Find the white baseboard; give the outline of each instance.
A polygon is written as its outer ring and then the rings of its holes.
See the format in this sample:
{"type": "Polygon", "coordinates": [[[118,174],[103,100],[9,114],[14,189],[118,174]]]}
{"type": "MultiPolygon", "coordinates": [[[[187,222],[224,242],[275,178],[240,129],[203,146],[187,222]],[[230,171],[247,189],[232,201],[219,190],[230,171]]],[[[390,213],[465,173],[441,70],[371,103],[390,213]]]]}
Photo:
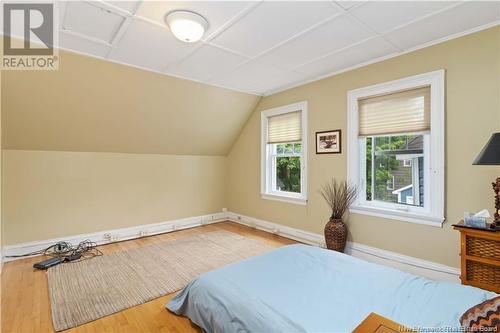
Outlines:
{"type": "MultiPolygon", "coordinates": [[[[426,277],[435,280],[453,282],[459,282],[460,271],[456,268],[421,259],[353,242],[347,242],[345,253],[372,262],[392,267],[414,274],[426,277]]],[[[228,219],[235,222],[272,233],[308,244],[323,247],[325,247],[324,235],[293,228],[232,212],[228,212],[228,219]]]]}
{"type": "MultiPolygon", "coordinates": [[[[8,258],[8,256],[23,254],[41,250],[61,240],[75,244],[87,239],[95,242],[100,245],[185,229],[228,220],[244,225],[272,233],[304,243],[321,247],[325,247],[324,236],[322,235],[239,214],[232,212],[221,212],[212,214],[168,221],[152,224],[140,225],[132,227],[66,237],[57,238],[5,246],[0,253],[3,257],[2,263],[22,258],[8,258]]],[[[455,282],[459,282],[460,271],[456,268],[393,252],[353,242],[348,242],[345,253],[372,262],[396,268],[414,274],[427,277],[435,280],[455,282]]]]}
{"type": "Polygon", "coordinates": [[[9,258],[9,256],[21,255],[41,250],[60,241],[68,242],[73,244],[77,244],[87,239],[93,241],[99,245],[138,238],[153,235],[175,231],[223,221],[227,219],[227,212],[221,212],[212,214],[200,216],[167,221],[153,224],[148,224],[125,228],[97,232],[93,233],[36,241],[5,246],[3,249],[4,261],[6,262],[23,258],[9,258]]]}

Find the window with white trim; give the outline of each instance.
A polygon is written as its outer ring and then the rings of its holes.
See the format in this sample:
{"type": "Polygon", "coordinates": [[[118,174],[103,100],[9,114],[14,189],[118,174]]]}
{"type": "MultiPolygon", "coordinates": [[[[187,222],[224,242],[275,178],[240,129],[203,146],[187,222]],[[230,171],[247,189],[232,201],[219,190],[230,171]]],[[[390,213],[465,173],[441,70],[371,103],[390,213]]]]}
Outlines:
{"type": "Polygon", "coordinates": [[[302,102],[262,111],[261,115],[261,194],[264,199],[268,199],[305,204],[307,197],[307,102],[302,102]]]}
{"type": "Polygon", "coordinates": [[[441,70],[350,91],[348,95],[348,164],[348,180],[359,188],[359,195],[349,211],[356,213],[436,226],[441,226],[444,219],[444,71],[441,70]]]}

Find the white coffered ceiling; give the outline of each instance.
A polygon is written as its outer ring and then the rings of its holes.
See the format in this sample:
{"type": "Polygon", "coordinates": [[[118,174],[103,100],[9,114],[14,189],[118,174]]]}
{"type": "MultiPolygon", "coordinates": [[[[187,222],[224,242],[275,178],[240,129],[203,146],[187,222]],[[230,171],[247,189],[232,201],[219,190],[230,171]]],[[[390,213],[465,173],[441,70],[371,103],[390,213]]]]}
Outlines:
{"type": "Polygon", "coordinates": [[[274,2],[204,1],[194,2],[172,1],[72,1],[60,3],[60,47],[86,54],[167,74],[255,94],[267,94],[382,58],[395,55],[457,35],[481,29],[500,22],[500,1],[482,2],[416,1],[386,2],[332,1],[274,2]],[[210,26],[202,41],[194,44],[183,43],[174,38],[164,23],[164,14],[177,9],[192,10],[206,17],[210,26]]]}

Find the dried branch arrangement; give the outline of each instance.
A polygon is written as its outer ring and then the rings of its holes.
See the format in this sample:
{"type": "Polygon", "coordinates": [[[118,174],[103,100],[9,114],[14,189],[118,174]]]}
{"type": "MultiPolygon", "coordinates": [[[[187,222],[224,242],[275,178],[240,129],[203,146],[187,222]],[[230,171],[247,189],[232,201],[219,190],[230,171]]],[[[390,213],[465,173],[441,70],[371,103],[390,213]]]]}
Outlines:
{"type": "Polygon", "coordinates": [[[356,197],[357,195],[357,188],[354,186],[348,185],[346,181],[337,182],[337,181],[334,177],[330,182],[323,185],[320,191],[320,193],[332,210],[331,219],[342,219],[343,216],[356,197]]]}

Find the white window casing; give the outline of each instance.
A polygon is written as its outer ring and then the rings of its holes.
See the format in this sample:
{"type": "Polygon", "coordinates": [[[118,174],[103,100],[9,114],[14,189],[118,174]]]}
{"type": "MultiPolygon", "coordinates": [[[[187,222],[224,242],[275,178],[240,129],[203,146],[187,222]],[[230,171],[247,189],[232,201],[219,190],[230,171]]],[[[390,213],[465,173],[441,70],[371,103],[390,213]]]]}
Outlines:
{"type": "Polygon", "coordinates": [[[275,200],[290,203],[301,204],[305,205],[307,202],[307,158],[308,154],[307,135],[307,102],[305,101],[266,110],[261,112],[261,197],[264,199],[275,200]],[[284,141],[279,137],[284,137],[293,136],[295,139],[300,138],[301,148],[300,158],[301,166],[300,174],[301,186],[301,193],[297,193],[273,190],[275,187],[273,183],[275,180],[272,176],[273,163],[276,152],[272,152],[275,146],[269,143],[269,119],[278,120],[274,125],[279,129],[283,126],[288,127],[289,131],[272,131],[270,135],[273,135],[271,142],[280,142],[284,141]],[[297,129],[295,116],[298,111],[300,115],[300,137],[296,132],[297,129]]]}
{"type": "Polygon", "coordinates": [[[351,207],[349,212],[402,221],[441,227],[445,219],[444,212],[444,205],[445,135],[445,87],[444,83],[445,77],[444,69],[431,72],[349,91],[347,95],[348,141],[347,139],[348,162],[347,168],[349,182],[358,187],[359,195],[351,207]],[[423,195],[424,199],[423,207],[373,200],[366,200],[366,191],[364,187],[366,179],[366,163],[362,160],[366,154],[365,140],[361,139],[359,133],[359,101],[370,97],[383,95],[417,88],[430,86],[430,131],[407,134],[422,134],[424,139],[424,191],[423,195]]]}

